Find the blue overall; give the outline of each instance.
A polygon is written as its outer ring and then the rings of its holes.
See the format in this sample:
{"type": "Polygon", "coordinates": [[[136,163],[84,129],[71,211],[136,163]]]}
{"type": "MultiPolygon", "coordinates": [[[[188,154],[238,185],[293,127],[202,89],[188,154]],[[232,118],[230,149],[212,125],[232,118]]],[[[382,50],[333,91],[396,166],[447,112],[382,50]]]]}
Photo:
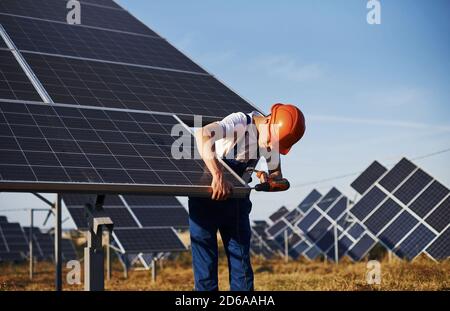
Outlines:
{"type": "MultiPolygon", "coordinates": [[[[250,291],[254,289],[253,274],[250,259],[250,248],[251,230],[249,216],[252,205],[249,197],[238,199],[230,199],[223,201],[216,201],[209,198],[199,198],[189,197],[189,219],[195,286],[195,290],[204,291],[218,291],[218,254],[217,231],[220,232],[228,261],[230,290],[235,291],[250,291]]],[[[246,163],[242,163],[235,160],[224,160],[241,177],[246,167],[246,163]]]]}

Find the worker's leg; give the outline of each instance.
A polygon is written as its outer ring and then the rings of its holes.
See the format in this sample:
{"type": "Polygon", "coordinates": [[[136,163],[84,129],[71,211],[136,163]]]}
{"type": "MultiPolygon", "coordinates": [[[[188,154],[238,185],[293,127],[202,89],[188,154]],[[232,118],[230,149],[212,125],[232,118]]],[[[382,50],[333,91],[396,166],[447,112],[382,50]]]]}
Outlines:
{"type": "Polygon", "coordinates": [[[209,199],[189,198],[189,219],[191,246],[195,286],[195,290],[202,291],[211,291],[218,290],[218,260],[217,233],[218,228],[215,220],[216,218],[212,210],[209,199]]]}
{"type": "Polygon", "coordinates": [[[249,199],[230,199],[227,207],[221,215],[222,219],[219,226],[219,230],[221,235],[228,260],[230,285],[230,290],[237,291],[252,291],[254,288],[254,281],[253,272],[250,259],[250,248],[251,230],[249,218],[249,214],[251,209],[251,203],[249,199]]]}

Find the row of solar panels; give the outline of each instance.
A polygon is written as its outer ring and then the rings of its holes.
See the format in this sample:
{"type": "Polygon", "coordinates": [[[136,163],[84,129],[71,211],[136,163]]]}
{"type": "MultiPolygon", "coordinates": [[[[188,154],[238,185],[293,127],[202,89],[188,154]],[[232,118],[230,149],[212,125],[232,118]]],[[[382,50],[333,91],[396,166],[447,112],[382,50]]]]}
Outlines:
{"type": "MultiPolygon", "coordinates": [[[[185,251],[187,248],[179,237],[178,230],[188,228],[188,216],[187,212],[180,202],[174,197],[160,196],[116,195],[106,195],[104,205],[105,215],[110,217],[114,223],[113,238],[112,244],[115,245],[121,259],[127,258],[135,258],[139,255],[143,264],[147,263],[144,257],[155,257],[167,253],[185,251]]],[[[95,203],[95,195],[77,194],[64,194],[62,198],[71,216],[79,230],[87,230],[87,218],[85,212],[85,205],[95,203]]]]}
{"type": "MultiPolygon", "coordinates": [[[[9,223],[6,216],[0,216],[0,262],[17,262],[27,260],[29,257],[29,247],[30,227],[21,227],[19,223],[9,223]]],[[[53,234],[42,232],[39,228],[33,227],[32,232],[33,256],[38,260],[54,260],[54,241],[53,234]]],[[[72,241],[68,239],[62,239],[61,244],[62,260],[67,261],[77,259],[77,255],[72,241]]]]}
{"type": "Polygon", "coordinates": [[[285,232],[287,232],[289,255],[295,259],[302,256],[312,260],[320,255],[332,260],[338,259],[346,255],[355,261],[361,260],[378,242],[401,258],[412,260],[422,253],[438,261],[450,257],[450,239],[449,235],[450,213],[450,196],[447,188],[408,160],[404,158],[389,171],[377,162],[372,163],[351,185],[362,197],[353,205],[349,205],[349,200],[336,189],[332,189],[324,196],[314,189],[294,210],[289,212],[284,206],[270,216],[271,225],[264,221],[256,222],[253,228],[254,234],[252,249],[255,253],[268,257],[283,254],[285,249],[285,232]],[[336,243],[338,248],[336,253],[335,247],[336,243]]]}

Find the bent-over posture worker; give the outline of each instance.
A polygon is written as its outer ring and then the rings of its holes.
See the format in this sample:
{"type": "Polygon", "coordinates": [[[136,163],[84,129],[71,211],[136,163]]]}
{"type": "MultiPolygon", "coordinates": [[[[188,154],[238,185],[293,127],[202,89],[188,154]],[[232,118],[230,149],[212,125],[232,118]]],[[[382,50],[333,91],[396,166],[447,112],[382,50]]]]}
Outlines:
{"type": "Polygon", "coordinates": [[[271,156],[266,158],[269,169],[269,178],[274,179],[283,178],[279,161],[279,154],[286,155],[292,146],[303,136],[305,129],[304,117],[301,111],[293,105],[276,104],[272,106],[270,116],[264,116],[255,111],[249,114],[239,112],[231,114],[220,121],[209,124],[196,131],[195,136],[199,152],[212,176],[211,188],[212,192],[211,198],[189,197],[189,218],[195,286],[195,290],[206,290],[211,291],[218,290],[218,256],[217,231],[220,232],[228,261],[230,289],[235,290],[249,291],[254,289],[253,274],[250,258],[250,250],[251,228],[249,217],[252,205],[249,196],[242,198],[228,198],[232,192],[232,185],[224,179],[223,168],[217,158],[222,158],[241,177],[245,172],[250,159],[255,156],[257,161],[262,150],[270,151],[271,156]]]}

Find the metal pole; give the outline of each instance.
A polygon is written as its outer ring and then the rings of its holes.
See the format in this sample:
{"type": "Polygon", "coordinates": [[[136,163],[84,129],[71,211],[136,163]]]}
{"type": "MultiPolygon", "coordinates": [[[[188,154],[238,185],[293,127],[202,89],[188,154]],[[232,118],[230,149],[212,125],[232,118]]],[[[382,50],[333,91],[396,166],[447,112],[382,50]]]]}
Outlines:
{"type": "Polygon", "coordinates": [[[33,271],[34,267],[33,266],[34,262],[33,245],[33,237],[34,217],[34,210],[32,209],[30,209],[30,222],[29,241],[29,276],[31,281],[33,278],[33,271]]]}
{"type": "Polygon", "coordinates": [[[288,233],[287,228],[284,232],[284,236],[285,256],[285,261],[287,264],[289,260],[289,256],[288,249],[289,251],[288,238],[288,233]]]}
{"type": "Polygon", "coordinates": [[[106,271],[107,277],[107,281],[110,281],[111,279],[111,262],[110,246],[110,232],[108,231],[106,231],[106,263],[107,273],[106,271]]]}
{"type": "Polygon", "coordinates": [[[392,257],[393,259],[392,252],[392,251],[388,250],[388,263],[392,263],[392,257]]]}
{"type": "Polygon", "coordinates": [[[156,271],[156,259],[153,258],[152,261],[152,282],[155,283],[156,281],[157,272],[156,271]]]}
{"type": "Polygon", "coordinates": [[[335,264],[338,264],[339,260],[338,249],[338,234],[337,225],[335,224],[333,228],[334,230],[334,248],[335,264]]]}
{"type": "Polygon", "coordinates": [[[55,287],[56,291],[62,291],[62,267],[61,244],[61,212],[62,198],[60,194],[57,194],[56,202],[55,207],[55,221],[54,244],[54,248],[55,254],[54,252],[55,262],[55,287]]]}

